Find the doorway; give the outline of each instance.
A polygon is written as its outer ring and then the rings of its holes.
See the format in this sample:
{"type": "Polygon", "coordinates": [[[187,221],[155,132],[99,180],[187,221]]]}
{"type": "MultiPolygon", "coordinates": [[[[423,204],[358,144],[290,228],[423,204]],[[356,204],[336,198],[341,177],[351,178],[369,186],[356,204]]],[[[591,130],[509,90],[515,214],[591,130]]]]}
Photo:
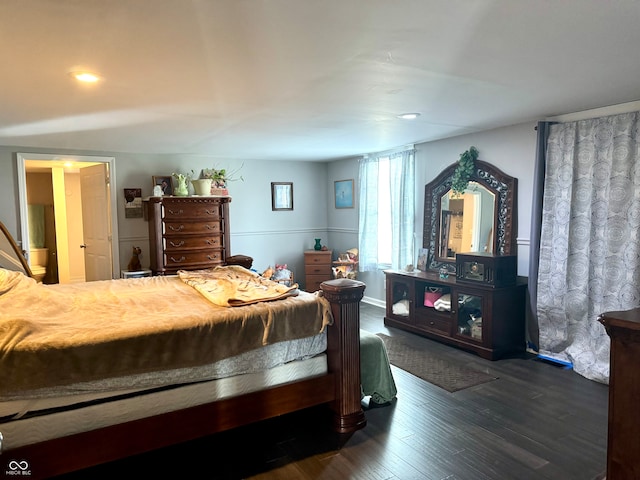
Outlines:
{"type": "Polygon", "coordinates": [[[115,161],[113,157],[17,153],[18,188],[20,207],[20,224],[23,247],[30,264],[40,270],[46,270],[46,283],[69,283],[116,278],[114,274],[119,271],[119,259],[117,229],[116,200],[112,192],[112,181],[115,161]],[[41,261],[44,253],[48,261],[45,268],[36,265],[36,261],[41,261]],[[91,190],[87,189],[86,178],[90,178],[91,190]],[[42,225],[46,233],[38,232],[42,225]]]}

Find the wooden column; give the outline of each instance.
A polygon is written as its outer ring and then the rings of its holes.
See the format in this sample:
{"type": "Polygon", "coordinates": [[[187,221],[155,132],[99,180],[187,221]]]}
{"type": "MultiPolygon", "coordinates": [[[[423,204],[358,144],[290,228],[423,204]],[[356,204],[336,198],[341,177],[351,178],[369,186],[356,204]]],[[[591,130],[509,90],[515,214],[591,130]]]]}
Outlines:
{"type": "Polygon", "coordinates": [[[360,352],[360,341],[359,304],[366,286],[363,282],[347,279],[336,279],[323,282],[320,286],[324,296],[331,304],[332,313],[334,318],[334,325],[328,329],[328,348],[329,372],[336,374],[336,400],[331,405],[334,417],[333,422],[335,431],[341,433],[350,433],[362,428],[367,424],[361,405],[360,352]]]}

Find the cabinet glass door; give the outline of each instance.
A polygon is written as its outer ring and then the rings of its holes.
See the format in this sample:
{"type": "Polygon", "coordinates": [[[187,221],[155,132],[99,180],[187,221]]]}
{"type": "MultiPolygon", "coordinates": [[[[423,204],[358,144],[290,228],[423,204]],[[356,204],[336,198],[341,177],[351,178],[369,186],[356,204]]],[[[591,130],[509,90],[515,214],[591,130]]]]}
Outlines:
{"type": "Polygon", "coordinates": [[[390,281],[390,288],[387,293],[388,297],[387,299],[388,305],[387,304],[388,315],[397,318],[406,322],[414,320],[412,318],[413,311],[412,300],[413,293],[412,290],[412,284],[395,278],[390,281]]]}
{"type": "Polygon", "coordinates": [[[458,305],[457,322],[457,335],[472,339],[479,342],[483,341],[482,315],[483,309],[483,300],[480,296],[458,293],[457,296],[458,305]]]}

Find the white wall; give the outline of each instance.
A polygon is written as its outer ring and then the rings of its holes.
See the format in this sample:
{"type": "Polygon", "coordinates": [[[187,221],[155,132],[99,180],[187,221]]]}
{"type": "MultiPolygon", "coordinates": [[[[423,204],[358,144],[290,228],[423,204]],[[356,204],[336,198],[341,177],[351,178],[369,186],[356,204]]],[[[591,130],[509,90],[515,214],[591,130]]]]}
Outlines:
{"type": "MultiPolygon", "coordinates": [[[[328,238],[327,227],[327,164],[320,162],[264,162],[247,160],[240,171],[245,181],[230,182],[229,188],[232,199],[230,206],[231,254],[245,254],[254,257],[254,269],[261,271],[276,263],[287,263],[294,274],[296,280],[304,279],[303,250],[313,248],[314,238],[328,238]],[[271,186],[272,182],[293,182],[294,211],[271,211],[271,186]]],[[[115,179],[113,191],[117,198],[117,212],[121,267],[127,265],[133,245],[141,246],[143,252],[141,259],[144,268],[149,265],[148,223],[141,218],[125,218],[123,188],[142,188],[142,198],[152,195],[152,175],[169,175],[176,171],[186,173],[192,169],[199,173],[202,168],[218,166],[233,170],[244,162],[224,162],[214,157],[129,154],[130,153],[31,149],[23,147],[0,147],[0,219],[16,239],[20,241],[16,159],[16,152],[51,153],[62,153],[80,155],[103,155],[115,157],[115,179]]]]}
{"type": "MultiPolygon", "coordinates": [[[[358,211],[358,166],[357,157],[328,163],[302,162],[245,161],[241,171],[244,181],[232,182],[229,186],[232,201],[230,206],[231,254],[247,254],[254,258],[254,268],[260,272],[275,263],[287,263],[299,282],[304,279],[303,250],[313,248],[313,238],[319,238],[337,254],[357,245],[358,211]],[[294,211],[272,211],[270,186],[271,182],[293,182],[294,211]],[[336,209],[334,203],[334,181],[354,178],[354,209],[336,209]]],[[[424,185],[436,177],[439,172],[459,159],[460,154],[473,145],[479,150],[479,158],[518,178],[518,274],[526,276],[528,272],[529,241],[533,174],[535,158],[536,132],[535,122],[416,145],[416,245],[421,244],[424,185]]],[[[20,147],[0,147],[0,219],[14,236],[19,240],[19,213],[17,189],[16,152],[59,153],[112,156],[116,158],[115,194],[118,198],[118,225],[122,266],[128,263],[132,244],[143,247],[142,264],[148,265],[148,226],[144,219],[125,219],[123,189],[141,187],[143,198],[152,194],[152,175],[168,175],[175,171],[188,172],[192,169],[197,172],[206,167],[224,167],[232,170],[243,162],[225,162],[208,156],[152,155],[105,152],[45,150],[20,147]]],[[[384,275],[380,272],[359,273],[359,279],[366,283],[365,298],[384,305],[384,275]]]]}
{"type": "MultiPolygon", "coordinates": [[[[535,129],[536,123],[532,122],[503,128],[426,143],[416,144],[416,202],[415,221],[416,249],[421,245],[424,213],[424,187],[448,166],[458,161],[461,154],[474,145],[479,151],[479,159],[490,163],[504,172],[518,179],[517,209],[518,213],[517,238],[518,248],[518,275],[528,276],[528,265],[533,179],[537,133],[535,129]]],[[[357,240],[358,213],[357,208],[357,158],[332,162],[329,166],[329,183],[332,190],[333,181],[353,175],[356,180],[356,208],[349,212],[337,211],[329,203],[329,229],[332,242],[341,248],[357,240]],[[345,230],[355,228],[355,232],[345,230]]],[[[366,282],[365,300],[383,306],[385,298],[385,280],[383,272],[359,272],[358,279],[366,282]]]]}

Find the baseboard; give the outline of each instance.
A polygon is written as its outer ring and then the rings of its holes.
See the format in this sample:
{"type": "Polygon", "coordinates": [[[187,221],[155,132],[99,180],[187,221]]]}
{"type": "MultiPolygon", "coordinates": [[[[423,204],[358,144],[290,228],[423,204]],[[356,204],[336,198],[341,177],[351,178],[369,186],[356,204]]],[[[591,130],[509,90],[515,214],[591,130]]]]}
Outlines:
{"type": "Polygon", "coordinates": [[[386,308],[386,304],[385,301],[384,301],[370,297],[364,296],[362,300],[363,303],[365,303],[378,307],[382,308],[386,308]]]}

